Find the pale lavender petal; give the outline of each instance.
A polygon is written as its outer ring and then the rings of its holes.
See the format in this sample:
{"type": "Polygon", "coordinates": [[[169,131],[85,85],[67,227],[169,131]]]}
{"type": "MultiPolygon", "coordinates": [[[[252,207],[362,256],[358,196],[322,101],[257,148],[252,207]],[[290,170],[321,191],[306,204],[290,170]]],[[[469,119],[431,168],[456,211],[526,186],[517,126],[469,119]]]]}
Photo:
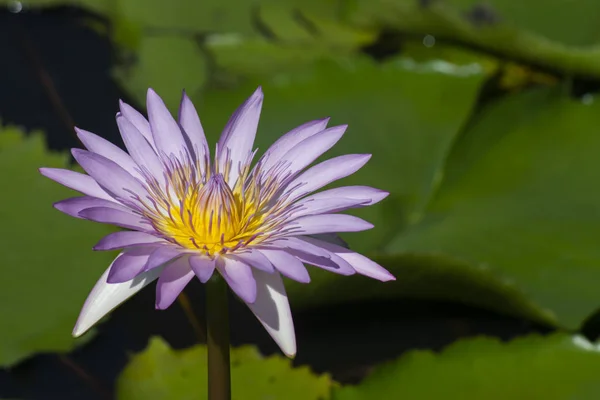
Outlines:
{"type": "Polygon", "coordinates": [[[120,166],[130,174],[135,177],[141,177],[136,164],[131,156],[117,146],[101,137],[90,132],[77,128],[75,128],[77,135],[80,140],[90,152],[95,153],[115,163],[120,166]]]}
{"type": "Polygon", "coordinates": [[[261,167],[263,171],[267,171],[281,160],[284,155],[296,145],[307,138],[326,129],[329,118],[328,118],[308,122],[292,130],[281,137],[272,145],[266,151],[261,160],[261,167]]]}
{"type": "Polygon", "coordinates": [[[190,265],[195,274],[202,283],[206,283],[211,277],[215,269],[216,265],[215,259],[211,259],[205,256],[198,255],[194,255],[190,257],[190,265]]]}
{"type": "Polygon", "coordinates": [[[361,206],[370,200],[343,198],[305,199],[295,204],[298,208],[289,214],[289,219],[295,219],[304,216],[330,213],[334,213],[361,206]]]}
{"type": "Polygon", "coordinates": [[[193,151],[196,155],[197,160],[200,161],[202,166],[202,160],[209,157],[209,148],[201,122],[197,112],[191,100],[184,91],[180,105],[178,118],[180,124],[188,138],[193,151]]]}
{"type": "Polygon", "coordinates": [[[285,276],[289,278],[302,283],[306,283],[310,282],[310,277],[306,268],[300,260],[284,251],[285,250],[265,249],[261,248],[259,251],[272,263],[275,268],[285,276]]]}
{"type": "Polygon", "coordinates": [[[362,206],[369,206],[377,203],[386,198],[389,194],[389,192],[366,186],[345,186],[327,190],[314,194],[303,199],[303,201],[315,200],[332,199],[342,198],[356,200],[360,201],[362,206]]]}
{"type": "Polygon", "coordinates": [[[257,293],[256,282],[253,276],[251,267],[241,261],[225,257],[221,257],[217,259],[217,268],[232,290],[246,303],[255,303],[257,293]]]}
{"type": "Polygon", "coordinates": [[[323,248],[337,255],[349,263],[354,268],[357,273],[382,281],[386,281],[395,280],[395,277],[385,269],[373,261],[362,255],[340,246],[324,241],[312,238],[304,237],[300,239],[323,248]]]}
{"type": "Polygon", "coordinates": [[[291,226],[293,235],[309,235],[336,232],[355,232],[367,230],[373,228],[372,224],[360,218],[351,215],[339,214],[322,214],[318,215],[312,215],[301,217],[287,224],[286,228],[291,226]]]}
{"type": "Polygon", "coordinates": [[[293,321],[288,299],[283,282],[279,273],[268,273],[258,270],[254,270],[253,273],[257,286],[257,291],[256,302],[247,305],[281,349],[288,357],[293,357],[296,353],[296,341],[293,321]]]}
{"type": "Polygon", "coordinates": [[[131,157],[140,167],[144,167],[154,177],[160,182],[164,182],[164,176],[162,163],[152,147],[135,126],[121,114],[118,114],[116,118],[117,124],[125,145],[131,157]]]}
{"type": "Polygon", "coordinates": [[[40,168],[39,170],[42,175],[59,183],[69,188],[89,196],[115,201],[105,190],[101,188],[95,180],[90,176],[73,171],[64,169],[48,168],[40,168]]]}
{"type": "Polygon", "coordinates": [[[120,100],[119,102],[121,114],[130,121],[145,138],[151,146],[155,149],[154,141],[151,130],[150,125],[147,119],[139,112],[129,105],[120,100]]]}
{"type": "Polygon", "coordinates": [[[339,141],[345,132],[347,125],[343,125],[330,128],[316,134],[302,141],[286,153],[282,158],[290,163],[288,168],[293,176],[306,167],[331,148],[339,141]]]}
{"type": "Polygon", "coordinates": [[[320,246],[314,244],[306,240],[302,240],[295,237],[290,237],[279,239],[273,242],[272,246],[278,246],[283,249],[288,253],[296,257],[303,262],[343,275],[353,275],[355,271],[352,266],[343,259],[332,252],[320,246]]]}
{"type": "Polygon", "coordinates": [[[289,199],[291,200],[299,198],[316,190],[330,183],[353,174],[365,165],[372,156],[369,154],[350,154],[333,158],[320,163],[312,167],[300,175],[291,182],[285,192],[289,192],[289,199]]]}
{"type": "Polygon", "coordinates": [[[238,252],[229,256],[230,257],[239,259],[250,266],[266,272],[271,273],[275,271],[273,266],[267,258],[261,253],[255,249],[250,248],[241,252],[238,252]]]}
{"type": "Polygon", "coordinates": [[[178,248],[169,245],[169,246],[157,246],[150,256],[147,263],[146,268],[148,270],[155,268],[172,261],[174,259],[182,255],[182,250],[178,248]]]}
{"type": "Polygon", "coordinates": [[[110,266],[105,271],[96,284],[88,296],[78,318],[72,333],[74,337],[79,337],[92,327],[98,321],[123,302],[157,279],[162,270],[160,268],[141,273],[131,281],[117,284],[111,284],[107,283],[107,278],[110,270],[110,266]]]}
{"type": "Polygon", "coordinates": [[[321,234],[317,234],[306,236],[316,239],[320,240],[339,246],[349,249],[350,247],[347,242],[338,235],[339,234],[333,233],[325,233],[321,234]]]}
{"type": "Polygon", "coordinates": [[[55,208],[71,216],[78,218],[83,218],[78,214],[83,210],[95,207],[103,207],[115,209],[127,212],[129,211],[127,208],[113,201],[87,196],[71,198],[54,203],[55,208]]]}
{"type": "Polygon", "coordinates": [[[260,86],[233,114],[224,129],[218,142],[218,151],[219,169],[223,172],[226,162],[231,161],[231,169],[227,184],[233,187],[238,177],[241,163],[245,163],[252,151],[260,116],[263,100],[263,93],[260,86]]]}
{"type": "Polygon", "coordinates": [[[159,277],[156,288],[156,308],[163,310],[169,307],[176,299],[190,281],[195,276],[189,264],[189,257],[185,256],[164,267],[159,277]]]}
{"type": "Polygon", "coordinates": [[[152,230],[151,225],[140,216],[131,212],[104,207],[95,207],[80,211],[79,215],[83,218],[93,221],[117,226],[129,229],[145,231],[149,231],[152,230]]]}
{"type": "Polygon", "coordinates": [[[139,246],[163,243],[165,243],[164,239],[145,232],[133,231],[121,231],[117,232],[114,232],[104,237],[92,249],[102,251],[113,250],[135,246],[139,246]]]}
{"type": "Polygon", "coordinates": [[[106,191],[115,198],[126,200],[132,197],[132,192],[143,198],[148,194],[142,183],[115,163],[97,154],[78,149],[73,149],[72,154],[85,171],[106,191]]]}
{"type": "Polygon", "coordinates": [[[173,117],[160,97],[152,89],[148,89],[147,96],[147,107],[149,120],[155,145],[160,156],[164,155],[168,157],[172,155],[179,156],[187,147],[185,140],[180,127],[173,117]]]}
{"type": "Polygon", "coordinates": [[[145,248],[132,248],[118,255],[111,265],[109,274],[107,280],[108,283],[121,283],[131,280],[144,271],[149,257],[151,253],[151,249],[145,248]]]}

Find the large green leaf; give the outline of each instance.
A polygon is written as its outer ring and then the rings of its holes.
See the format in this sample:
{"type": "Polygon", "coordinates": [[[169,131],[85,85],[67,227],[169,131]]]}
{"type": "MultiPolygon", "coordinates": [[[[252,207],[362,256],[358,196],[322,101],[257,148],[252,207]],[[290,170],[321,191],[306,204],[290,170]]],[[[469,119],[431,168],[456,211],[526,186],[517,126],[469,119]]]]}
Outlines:
{"type": "Polygon", "coordinates": [[[600,370],[600,347],[582,337],[563,334],[556,334],[548,337],[534,336],[517,339],[506,344],[490,338],[478,338],[461,341],[451,345],[439,354],[428,351],[413,351],[398,360],[378,368],[358,386],[341,388],[334,391],[333,399],[338,400],[446,399],[475,400],[513,399],[518,400],[540,399],[557,400],[594,400],[600,398],[600,386],[597,381],[600,370]]]}
{"type": "Polygon", "coordinates": [[[0,185],[3,189],[3,195],[0,199],[0,311],[0,366],[10,366],[36,352],[47,351],[69,351],[75,343],[71,332],[80,308],[93,284],[110,262],[113,255],[91,252],[93,244],[110,231],[104,226],[66,216],[53,208],[52,203],[65,198],[72,197],[77,194],[40,175],[37,169],[41,167],[67,167],[68,159],[66,154],[49,153],[45,148],[43,137],[37,134],[24,139],[19,131],[13,128],[5,128],[0,131],[0,185]]]}
{"type": "MultiPolygon", "coordinates": [[[[135,355],[117,380],[117,396],[118,400],[156,399],[201,400],[207,398],[207,347],[201,344],[185,350],[172,350],[161,338],[155,337],[150,340],[149,346],[142,353],[135,355]]],[[[328,400],[334,384],[328,375],[317,376],[306,367],[292,368],[290,360],[276,355],[265,358],[261,356],[256,348],[251,346],[245,346],[231,350],[231,363],[232,395],[234,400],[261,400],[268,399],[311,400],[328,400]]]]}

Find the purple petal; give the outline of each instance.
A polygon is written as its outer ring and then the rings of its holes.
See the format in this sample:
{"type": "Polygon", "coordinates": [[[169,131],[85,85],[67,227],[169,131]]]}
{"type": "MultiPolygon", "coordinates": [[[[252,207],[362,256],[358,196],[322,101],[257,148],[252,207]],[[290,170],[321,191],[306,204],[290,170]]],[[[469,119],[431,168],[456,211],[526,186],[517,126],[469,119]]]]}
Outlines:
{"type": "Polygon", "coordinates": [[[304,240],[293,237],[287,237],[289,238],[279,239],[273,242],[273,246],[279,246],[291,255],[296,257],[303,262],[343,275],[353,275],[355,271],[352,266],[343,259],[332,252],[324,248],[304,240]]]}
{"type": "Polygon", "coordinates": [[[135,178],[114,162],[94,153],[78,149],[73,149],[72,154],[85,171],[106,191],[115,198],[126,200],[132,197],[131,191],[141,197],[145,197],[147,192],[141,182],[135,178]]]}
{"type": "Polygon", "coordinates": [[[118,255],[111,265],[109,274],[107,280],[108,283],[123,283],[131,280],[144,271],[147,262],[150,255],[151,249],[145,248],[134,248],[136,249],[131,249],[118,255]]]}
{"type": "Polygon", "coordinates": [[[207,257],[198,255],[190,256],[190,265],[195,274],[199,279],[202,283],[206,283],[211,277],[215,269],[215,260],[207,257]]]}
{"type": "Polygon", "coordinates": [[[107,250],[112,250],[136,246],[147,245],[159,243],[165,243],[164,239],[155,236],[144,232],[132,231],[118,231],[110,234],[101,239],[94,247],[94,250],[104,251],[107,250]]]}
{"type": "Polygon", "coordinates": [[[164,155],[168,157],[173,154],[177,156],[187,148],[182,132],[178,124],[172,116],[163,101],[152,89],[148,89],[147,96],[147,107],[149,120],[155,145],[160,156],[164,155]]]}
{"type": "Polygon", "coordinates": [[[238,260],[225,257],[221,257],[217,259],[217,268],[232,290],[246,303],[253,303],[256,299],[257,293],[256,282],[253,276],[251,267],[238,260]]]}
{"type": "Polygon", "coordinates": [[[118,114],[116,118],[117,124],[123,140],[131,157],[139,166],[147,169],[153,177],[157,178],[159,182],[164,182],[163,166],[157,155],[149,143],[133,124],[121,114],[118,114]]]}
{"type": "Polygon", "coordinates": [[[365,165],[372,156],[369,154],[352,154],[336,157],[322,162],[307,170],[291,182],[288,187],[290,192],[289,199],[291,200],[299,198],[316,190],[332,182],[348,176],[357,171],[365,165]]]}
{"type": "Polygon", "coordinates": [[[226,125],[222,133],[218,143],[218,150],[219,170],[223,171],[225,167],[225,163],[228,162],[227,154],[231,163],[231,168],[227,183],[232,187],[238,179],[240,164],[247,162],[249,156],[253,149],[252,149],[258,126],[263,100],[263,93],[260,86],[234,113],[226,125]]]}
{"type": "Polygon", "coordinates": [[[96,207],[83,210],[78,214],[83,218],[97,222],[114,225],[128,229],[147,231],[152,229],[151,225],[140,216],[133,213],[106,207],[96,207]]]}
{"type": "Polygon", "coordinates": [[[287,296],[283,282],[279,273],[268,273],[258,270],[253,271],[257,286],[257,294],[256,301],[248,306],[281,349],[287,356],[292,357],[296,354],[296,340],[292,316],[287,296]]]}
{"type": "Polygon", "coordinates": [[[294,129],[282,136],[272,145],[268,148],[261,160],[261,167],[264,171],[268,171],[272,167],[278,163],[286,153],[303,140],[326,129],[329,118],[317,120],[308,122],[294,129]]]}
{"type": "Polygon", "coordinates": [[[149,258],[146,266],[146,270],[150,270],[172,261],[174,259],[182,255],[182,250],[171,246],[158,246],[152,253],[149,258]]]}
{"type": "Polygon", "coordinates": [[[269,273],[273,273],[275,271],[273,266],[267,258],[261,253],[255,249],[250,248],[240,252],[238,252],[229,256],[235,259],[239,259],[250,266],[269,273]]]}
{"type": "Polygon", "coordinates": [[[377,203],[386,198],[389,194],[389,192],[366,186],[345,186],[331,189],[317,193],[303,199],[303,201],[314,200],[335,199],[340,198],[356,200],[360,201],[362,206],[369,206],[377,203]]]}
{"type": "Polygon", "coordinates": [[[293,230],[292,235],[309,235],[336,232],[355,232],[367,230],[373,228],[372,224],[360,218],[351,215],[339,214],[320,214],[318,215],[312,215],[301,217],[287,224],[286,227],[291,227],[293,230]]]}
{"type": "Polygon", "coordinates": [[[121,114],[131,122],[144,137],[153,148],[155,149],[154,141],[151,130],[150,125],[147,119],[139,112],[129,105],[120,100],[119,102],[121,114]]]}
{"type": "Polygon", "coordinates": [[[272,263],[275,268],[285,276],[289,278],[302,283],[306,283],[310,282],[310,277],[303,263],[295,257],[282,250],[266,249],[262,249],[258,250],[272,263]]]}
{"type": "Polygon", "coordinates": [[[370,200],[358,199],[351,199],[342,197],[342,198],[309,199],[304,199],[295,204],[300,208],[290,213],[289,219],[295,219],[304,216],[330,213],[334,213],[361,206],[370,200]]]}
{"type": "Polygon", "coordinates": [[[169,307],[176,299],[190,281],[194,277],[194,273],[191,269],[189,263],[189,257],[184,256],[164,268],[158,280],[156,288],[156,308],[163,310],[169,307]]]}
{"type": "Polygon", "coordinates": [[[71,216],[78,218],[82,218],[79,213],[86,209],[97,207],[102,207],[120,210],[125,212],[129,212],[129,209],[113,201],[87,196],[80,197],[71,198],[54,203],[55,208],[71,216]]]}
{"type": "Polygon", "coordinates": [[[320,240],[312,238],[303,237],[300,239],[323,248],[337,255],[349,263],[354,268],[357,273],[382,281],[386,281],[395,280],[395,277],[385,269],[373,261],[362,255],[340,246],[320,240]]]}
{"type": "Polygon", "coordinates": [[[203,165],[202,162],[205,158],[209,158],[209,151],[207,142],[201,122],[197,112],[191,100],[184,91],[180,105],[178,118],[180,124],[188,138],[191,146],[201,166],[203,165]]]}
{"type": "Polygon", "coordinates": [[[95,180],[90,176],[69,170],[64,169],[46,168],[40,168],[39,170],[42,175],[59,183],[69,188],[89,196],[115,201],[105,190],[101,188],[95,180]]]}
{"type": "Polygon", "coordinates": [[[135,163],[131,156],[117,146],[101,137],[90,132],[78,128],[74,128],[78,137],[85,146],[90,152],[95,153],[115,163],[120,166],[130,174],[135,177],[142,178],[135,163]]]}

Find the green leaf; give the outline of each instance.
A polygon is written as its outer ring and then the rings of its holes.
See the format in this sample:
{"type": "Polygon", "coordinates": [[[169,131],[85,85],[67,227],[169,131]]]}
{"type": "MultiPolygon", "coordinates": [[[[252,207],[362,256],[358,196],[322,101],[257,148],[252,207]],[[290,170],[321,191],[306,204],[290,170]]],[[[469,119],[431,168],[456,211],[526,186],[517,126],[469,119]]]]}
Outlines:
{"type": "Polygon", "coordinates": [[[590,400],[600,398],[600,386],[597,381],[600,370],[600,348],[583,337],[564,334],[555,334],[547,337],[533,336],[517,339],[508,343],[501,343],[497,339],[479,338],[464,340],[451,345],[439,354],[429,351],[412,351],[398,360],[378,368],[358,386],[341,388],[334,391],[333,400],[348,400],[437,399],[456,399],[465,400],[496,399],[500,400],[511,399],[590,400]]]}
{"type": "MultiPolygon", "coordinates": [[[[192,399],[196,400],[207,399],[207,346],[199,345],[183,350],[173,350],[161,338],[152,337],[147,349],[133,357],[117,381],[117,400],[154,399],[192,399]]],[[[334,384],[328,375],[315,376],[307,367],[292,368],[290,359],[278,356],[262,357],[254,346],[245,346],[231,350],[231,374],[233,400],[287,399],[292,400],[325,400],[330,398],[330,393],[334,384]]]]}
{"type": "Polygon", "coordinates": [[[3,328],[0,332],[0,366],[10,366],[37,352],[66,351],[72,349],[76,342],[70,335],[80,309],[88,293],[115,255],[92,252],[92,246],[104,235],[111,232],[107,227],[67,216],[54,209],[51,203],[77,194],[40,175],[37,169],[43,167],[68,168],[68,158],[66,154],[48,153],[41,134],[35,134],[25,139],[17,129],[8,127],[0,130],[0,187],[4,188],[0,203],[0,240],[2,244],[0,254],[0,320],[3,328]]]}

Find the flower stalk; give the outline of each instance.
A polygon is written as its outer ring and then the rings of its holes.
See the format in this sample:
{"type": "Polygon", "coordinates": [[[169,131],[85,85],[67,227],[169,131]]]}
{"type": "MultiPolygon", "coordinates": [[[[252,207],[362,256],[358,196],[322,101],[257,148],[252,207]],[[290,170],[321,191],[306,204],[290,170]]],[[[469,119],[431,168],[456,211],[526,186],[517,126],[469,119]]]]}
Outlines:
{"type": "Polygon", "coordinates": [[[213,276],[206,285],[206,313],[207,335],[208,363],[208,400],[231,400],[230,370],[230,339],[228,309],[228,296],[226,282],[221,277],[213,276]]]}

